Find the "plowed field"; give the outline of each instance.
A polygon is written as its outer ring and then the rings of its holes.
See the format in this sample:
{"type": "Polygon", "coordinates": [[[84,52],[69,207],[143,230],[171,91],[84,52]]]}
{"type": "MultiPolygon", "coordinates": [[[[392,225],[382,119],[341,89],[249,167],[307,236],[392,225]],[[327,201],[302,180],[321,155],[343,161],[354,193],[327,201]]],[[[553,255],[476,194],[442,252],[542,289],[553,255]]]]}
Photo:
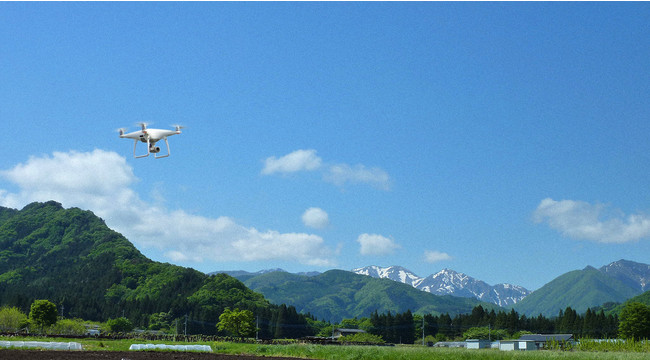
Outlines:
{"type": "Polygon", "coordinates": [[[103,360],[208,360],[297,360],[294,358],[270,357],[261,357],[241,355],[230,355],[190,352],[154,351],[136,351],[122,352],[100,351],[68,351],[46,350],[25,350],[5,349],[0,351],[0,359],[7,360],[103,360]]]}

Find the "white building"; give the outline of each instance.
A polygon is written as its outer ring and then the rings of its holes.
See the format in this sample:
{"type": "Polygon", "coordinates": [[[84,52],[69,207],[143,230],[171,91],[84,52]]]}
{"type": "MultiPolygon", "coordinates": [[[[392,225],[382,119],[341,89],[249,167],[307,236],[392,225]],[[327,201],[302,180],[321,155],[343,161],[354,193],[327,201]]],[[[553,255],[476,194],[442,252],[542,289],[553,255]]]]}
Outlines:
{"type": "Polygon", "coordinates": [[[499,345],[499,349],[502,351],[510,351],[519,350],[519,340],[502,340],[499,345]]]}
{"type": "Polygon", "coordinates": [[[527,350],[525,351],[537,350],[537,346],[534,340],[520,340],[522,339],[518,340],[518,346],[519,350],[527,350]]]}
{"type": "Polygon", "coordinates": [[[491,343],[489,340],[479,339],[467,339],[466,342],[466,348],[469,349],[477,349],[490,348],[491,343]]]}

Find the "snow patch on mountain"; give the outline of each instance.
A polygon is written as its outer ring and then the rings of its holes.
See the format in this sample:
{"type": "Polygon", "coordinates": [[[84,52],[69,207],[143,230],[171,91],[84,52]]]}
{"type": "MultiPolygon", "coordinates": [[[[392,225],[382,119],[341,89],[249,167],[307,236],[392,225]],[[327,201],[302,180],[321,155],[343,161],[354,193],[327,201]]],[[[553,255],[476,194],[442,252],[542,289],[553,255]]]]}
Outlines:
{"type": "Polygon", "coordinates": [[[509,284],[499,284],[492,286],[482,281],[473,278],[465,274],[449,269],[444,269],[435,274],[430,275],[424,278],[420,277],[409,270],[399,266],[382,267],[373,265],[361,268],[353,269],[352,272],[377,278],[385,278],[404,283],[412,286],[418,289],[438,295],[449,295],[474,298],[487,302],[491,302],[500,306],[508,306],[516,303],[520,301],[530,293],[530,291],[520,286],[509,284]]]}

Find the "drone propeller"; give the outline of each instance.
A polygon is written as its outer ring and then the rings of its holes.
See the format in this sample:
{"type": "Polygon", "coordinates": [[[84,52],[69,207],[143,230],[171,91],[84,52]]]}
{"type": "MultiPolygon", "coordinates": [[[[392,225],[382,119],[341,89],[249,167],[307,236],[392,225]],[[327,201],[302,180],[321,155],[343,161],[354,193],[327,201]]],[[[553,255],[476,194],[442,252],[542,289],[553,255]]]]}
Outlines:
{"type": "Polygon", "coordinates": [[[170,125],[175,128],[176,131],[180,131],[180,129],[186,128],[185,126],[177,124],[172,124],[174,125],[170,125]]]}
{"type": "Polygon", "coordinates": [[[117,128],[119,129],[115,130],[119,132],[119,135],[123,135],[127,129],[125,128],[117,128]]]}
{"type": "Polygon", "coordinates": [[[141,126],[141,128],[143,131],[146,130],[147,126],[151,124],[152,123],[142,122],[138,122],[137,125],[141,126]]]}

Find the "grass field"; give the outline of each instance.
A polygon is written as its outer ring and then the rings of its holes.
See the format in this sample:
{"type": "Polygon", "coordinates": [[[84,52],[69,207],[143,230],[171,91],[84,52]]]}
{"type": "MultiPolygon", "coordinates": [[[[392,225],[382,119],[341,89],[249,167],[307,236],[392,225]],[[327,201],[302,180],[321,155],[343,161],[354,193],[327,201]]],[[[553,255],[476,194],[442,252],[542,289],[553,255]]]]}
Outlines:
{"type": "MultiPolygon", "coordinates": [[[[313,359],[340,360],[427,360],[444,359],[448,360],[483,359],[528,359],[532,360],[543,359],[619,359],[623,360],[650,359],[650,353],[646,352],[614,351],[562,351],[552,350],[523,352],[519,351],[506,352],[493,349],[473,350],[459,349],[434,348],[412,345],[400,345],[392,347],[384,346],[335,346],[303,344],[277,345],[265,345],[222,342],[200,342],[199,344],[210,345],[215,353],[256,355],[263,356],[280,356],[313,359]]],[[[82,343],[84,350],[111,351],[128,351],[131,344],[144,342],[136,340],[114,340],[78,339],[73,341],[82,343]]],[[[71,339],[52,338],[0,338],[0,340],[25,340],[69,342],[71,339]]],[[[167,344],[173,344],[173,342],[163,342],[167,344]]],[[[0,359],[2,353],[0,348],[0,359]]]]}

